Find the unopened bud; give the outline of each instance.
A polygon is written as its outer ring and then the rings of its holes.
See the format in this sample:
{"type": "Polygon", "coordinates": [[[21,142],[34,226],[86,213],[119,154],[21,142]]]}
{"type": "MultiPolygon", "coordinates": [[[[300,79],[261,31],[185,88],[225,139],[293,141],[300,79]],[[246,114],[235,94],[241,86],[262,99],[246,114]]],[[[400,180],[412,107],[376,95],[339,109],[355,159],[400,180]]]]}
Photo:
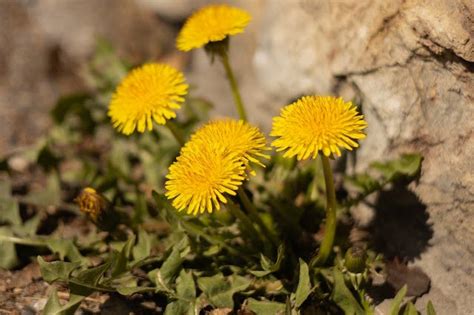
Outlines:
{"type": "Polygon", "coordinates": [[[353,273],[359,273],[363,272],[366,266],[366,262],[367,256],[366,252],[364,248],[360,246],[354,246],[350,248],[346,251],[345,258],[345,265],[348,270],[353,273]]]}

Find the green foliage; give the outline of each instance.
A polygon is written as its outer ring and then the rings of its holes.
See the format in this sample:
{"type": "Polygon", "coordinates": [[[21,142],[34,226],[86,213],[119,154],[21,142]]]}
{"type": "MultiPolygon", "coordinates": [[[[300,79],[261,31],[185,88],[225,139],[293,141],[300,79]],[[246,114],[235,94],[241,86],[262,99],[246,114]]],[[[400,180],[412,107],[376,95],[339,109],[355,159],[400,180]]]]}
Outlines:
{"type": "Polygon", "coordinates": [[[276,261],[272,262],[269,258],[261,254],[260,259],[260,266],[261,266],[263,270],[254,271],[250,271],[252,274],[258,277],[263,277],[275,272],[279,270],[284,257],[284,245],[280,245],[278,248],[277,257],[276,261]]]}
{"type": "Polygon", "coordinates": [[[229,277],[224,277],[220,272],[210,277],[200,277],[197,281],[198,286],[202,291],[204,295],[211,305],[217,308],[234,308],[234,303],[233,298],[234,294],[243,291],[249,287],[251,283],[251,280],[237,275],[233,275],[229,277]]]}
{"type": "Polygon", "coordinates": [[[333,272],[333,276],[334,286],[331,298],[334,302],[337,305],[347,314],[362,315],[366,314],[361,306],[352,293],[346,285],[343,275],[340,271],[334,268],[333,272]]]}
{"type": "Polygon", "coordinates": [[[285,303],[276,302],[270,301],[259,301],[252,298],[250,298],[247,305],[248,309],[258,315],[280,315],[285,314],[286,307],[285,303]]]}
{"type": "MultiPolygon", "coordinates": [[[[125,137],[113,130],[107,116],[107,103],[114,87],[131,66],[119,58],[106,42],[101,42],[87,72],[88,80],[97,88],[93,91],[66,96],[60,99],[50,113],[54,124],[50,133],[36,146],[0,161],[0,268],[12,269],[39,254],[37,259],[43,279],[50,283],[59,282],[69,289],[69,302],[61,304],[56,290],[52,291],[44,310],[44,314],[73,314],[85,298],[94,292],[111,293],[115,292],[127,297],[138,293],[151,300],[164,300],[162,307],[166,314],[199,314],[204,310],[223,308],[251,311],[257,314],[305,314],[311,311],[320,313],[373,314],[373,304],[366,294],[376,254],[372,252],[360,273],[352,273],[345,268],[340,253],[344,253],[352,245],[339,240],[326,265],[313,269],[307,264],[318,244],[314,237],[323,222],[324,212],[324,179],[320,165],[316,163],[297,163],[295,159],[284,159],[276,153],[268,166],[244,185],[255,208],[249,230],[224,207],[220,212],[194,217],[176,211],[164,195],[163,184],[168,167],[181,149],[167,128],[156,126],[156,132],[125,137]],[[110,202],[111,228],[91,221],[79,211],[73,201],[81,189],[88,186],[95,188],[110,202]],[[30,163],[28,172],[20,175],[31,178],[31,183],[18,185],[17,172],[10,168],[9,158],[21,158],[30,163]],[[270,239],[261,235],[265,227],[272,230],[270,239]],[[16,254],[18,245],[22,246],[21,256],[16,254]],[[63,230],[71,225],[74,232],[63,230]],[[47,262],[42,254],[48,254],[47,262]]],[[[374,163],[364,173],[345,176],[340,188],[351,193],[338,205],[345,210],[363,200],[370,194],[384,189],[391,183],[407,183],[416,178],[421,168],[422,158],[415,154],[406,154],[397,159],[374,163]]],[[[189,95],[178,116],[177,125],[186,139],[207,117],[213,104],[189,95]]],[[[413,304],[402,305],[406,287],[395,298],[390,314],[417,314],[413,304]]],[[[431,301],[427,307],[428,315],[435,314],[431,301]]],[[[232,203],[238,205],[237,197],[232,203]]]]}
{"type": "Polygon", "coordinates": [[[365,173],[357,174],[350,176],[346,176],[346,180],[349,185],[355,187],[358,192],[358,195],[345,201],[345,206],[350,206],[356,204],[372,193],[383,189],[387,185],[401,180],[405,180],[409,181],[414,179],[421,172],[422,158],[420,154],[403,154],[400,158],[391,160],[384,162],[373,162],[365,173]]]}
{"type": "Polygon", "coordinates": [[[431,301],[428,301],[427,308],[427,315],[436,315],[436,313],[433,305],[431,301]]]}
{"type": "Polygon", "coordinates": [[[14,243],[2,240],[1,236],[12,237],[13,235],[12,231],[6,227],[0,227],[0,268],[11,269],[15,267],[19,262],[17,257],[14,243]]]}
{"type": "Polygon", "coordinates": [[[398,315],[400,311],[402,302],[406,294],[407,290],[407,286],[405,285],[406,286],[402,287],[395,297],[392,303],[390,310],[390,315],[398,315]]]}
{"type": "Polygon", "coordinates": [[[308,266],[301,258],[299,262],[300,266],[299,275],[299,279],[297,287],[295,294],[295,307],[300,308],[303,303],[307,299],[311,292],[311,285],[308,266]]]}
{"type": "Polygon", "coordinates": [[[187,272],[184,270],[182,270],[176,280],[176,300],[168,304],[166,308],[165,313],[170,315],[175,314],[182,314],[197,315],[198,313],[196,298],[196,289],[194,280],[191,272],[187,272]]]}
{"type": "Polygon", "coordinates": [[[78,295],[72,295],[67,303],[63,305],[60,304],[59,299],[56,288],[54,288],[50,295],[50,296],[43,310],[43,314],[60,315],[70,315],[74,314],[77,309],[82,301],[86,297],[78,295]]]}

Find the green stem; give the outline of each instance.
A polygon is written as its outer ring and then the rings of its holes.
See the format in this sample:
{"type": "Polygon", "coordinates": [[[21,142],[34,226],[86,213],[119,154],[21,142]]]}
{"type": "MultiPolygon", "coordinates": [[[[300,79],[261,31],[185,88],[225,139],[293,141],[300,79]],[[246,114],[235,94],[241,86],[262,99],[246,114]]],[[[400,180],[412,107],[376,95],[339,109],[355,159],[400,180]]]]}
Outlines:
{"type": "Polygon", "coordinates": [[[225,69],[226,74],[229,81],[234,99],[240,119],[244,121],[247,121],[247,117],[245,109],[242,100],[239,90],[238,85],[231,67],[229,61],[229,59],[227,51],[222,51],[220,54],[220,58],[225,69]]]}
{"type": "Polygon", "coordinates": [[[263,221],[258,213],[257,209],[255,207],[248,197],[244,190],[240,187],[238,190],[238,195],[245,208],[248,212],[253,220],[257,223],[260,228],[265,235],[271,242],[277,249],[279,245],[279,244],[278,240],[263,221]]]}
{"type": "Polygon", "coordinates": [[[171,121],[167,121],[166,125],[167,127],[171,132],[176,140],[180,145],[180,146],[184,146],[185,142],[184,138],[180,130],[176,125],[175,123],[171,121]]]}
{"type": "Polygon", "coordinates": [[[16,244],[22,245],[33,246],[42,246],[46,247],[47,246],[46,242],[41,240],[27,239],[26,238],[24,239],[12,236],[2,235],[0,235],[0,241],[9,242],[16,244]]]}
{"type": "Polygon", "coordinates": [[[328,157],[321,154],[321,157],[324,175],[326,190],[326,196],[327,200],[326,205],[326,214],[325,231],[324,235],[318,254],[311,260],[310,264],[312,267],[324,265],[332,250],[336,229],[336,200],[333,176],[331,168],[328,157]]]}

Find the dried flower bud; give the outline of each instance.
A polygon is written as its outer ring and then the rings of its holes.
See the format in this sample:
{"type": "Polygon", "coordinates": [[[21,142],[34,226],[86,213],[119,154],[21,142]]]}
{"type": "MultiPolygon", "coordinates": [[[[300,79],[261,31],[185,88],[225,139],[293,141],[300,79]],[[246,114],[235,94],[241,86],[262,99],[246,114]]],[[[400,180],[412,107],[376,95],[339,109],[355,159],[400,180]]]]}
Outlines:
{"type": "Polygon", "coordinates": [[[94,223],[98,223],[100,216],[104,214],[109,206],[108,201],[94,189],[86,186],[74,201],[79,205],[80,211],[86,213],[91,219],[94,223]]]}

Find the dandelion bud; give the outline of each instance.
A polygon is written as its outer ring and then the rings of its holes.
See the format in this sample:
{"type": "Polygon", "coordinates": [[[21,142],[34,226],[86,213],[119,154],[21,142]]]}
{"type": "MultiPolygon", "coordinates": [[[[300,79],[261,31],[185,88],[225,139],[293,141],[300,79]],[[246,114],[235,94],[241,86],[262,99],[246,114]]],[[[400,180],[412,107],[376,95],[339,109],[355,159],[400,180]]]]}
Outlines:
{"type": "Polygon", "coordinates": [[[85,187],[81,192],[74,200],[78,205],[81,212],[85,213],[99,228],[105,231],[112,231],[119,222],[119,216],[115,214],[109,203],[105,197],[98,193],[95,189],[89,187],[85,187]]]}
{"type": "Polygon", "coordinates": [[[97,222],[100,215],[105,211],[108,206],[107,200],[102,196],[94,189],[89,187],[85,187],[79,195],[74,201],[79,205],[80,211],[85,213],[93,220],[91,221],[97,222]]]}
{"type": "Polygon", "coordinates": [[[346,251],[345,258],[345,265],[348,270],[353,273],[360,273],[364,271],[366,265],[366,261],[367,257],[366,252],[364,248],[359,246],[354,246],[350,248],[346,251]]]}

